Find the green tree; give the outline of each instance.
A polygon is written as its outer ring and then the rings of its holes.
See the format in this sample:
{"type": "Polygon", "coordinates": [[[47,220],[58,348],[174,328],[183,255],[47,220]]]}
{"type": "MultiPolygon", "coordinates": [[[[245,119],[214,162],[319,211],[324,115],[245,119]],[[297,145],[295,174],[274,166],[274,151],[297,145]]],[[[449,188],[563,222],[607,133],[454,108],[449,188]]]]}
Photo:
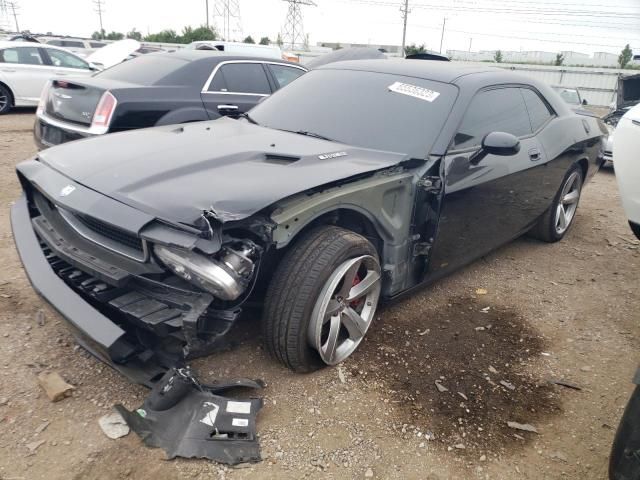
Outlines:
{"type": "Polygon", "coordinates": [[[418,46],[415,44],[410,44],[412,45],[405,46],[405,56],[418,54],[427,52],[426,48],[424,44],[418,46]]]}
{"type": "Polygon", "coordinates": [[[271,42],[269,38],[270,37],[264,36],[266,37],[262,37],[259,42],[260,45],[269,45],[271,42]]]}
{"type": "Polygon", "coordinates": [[[91,36],[92,39],[95,40],[100,40],[105,38],[106,31],[103,29],[100,31],[94,31],[91,36]]]}
{"type": "Polygon", "coordinates": [[[562,66],[565,58],[563,54],[562,53],[558,53],[556,56],[556,58],[554,64],[556,66],[562,66]]]}
{"type": "Polygon", "coordinates": [[[125,35],[122,33],[113,31],[109,33],[104,37],[107,40],[113,40],[115,41],[124,39],[125,35]]]}
{"type": "Polygon", "coordinates": [[[134,39],[135,40],[140,41],[142,40],[142,36],[141,32],[137,31],[134,27],[131,31],[126,34],[126,38],[134,39]]]}
{"type": "Polygon", "coordinates": [[[182,35],[177,38],[177,43],[183,43],[187,44],[196,41],[209,41],[218,39],[217,31],[213,28],[202,25],[196,28],[195,29],[189,26],[183,28],[182,35]]]}
{"type": "Polygon", "coordinates": [[[494,61],[497,63],[502,63],[503,60],[503,56],[501,50],[497,50],[494,55],[494,61]]]}
{"type": "Polygon", "coordinates": [[[147,35],[143,39],[148,42],[171,43],[182,43],[178,41],[179,38],[175,30],[167,29],[160,32],[147,35]]]}
{"type": "Polygon", "coordinates": [[[621,52],[618,58],[618,63],[621,69],[625,69],[633,57],[633,54],[629,44],[627,44],[623,50],[621,52]]]}
{"type": "Polygon", "coordinates": [[[251,35],[248,35],[243,41],[243,43],[254,44],[255,44],[255,42],[251,35]]]}

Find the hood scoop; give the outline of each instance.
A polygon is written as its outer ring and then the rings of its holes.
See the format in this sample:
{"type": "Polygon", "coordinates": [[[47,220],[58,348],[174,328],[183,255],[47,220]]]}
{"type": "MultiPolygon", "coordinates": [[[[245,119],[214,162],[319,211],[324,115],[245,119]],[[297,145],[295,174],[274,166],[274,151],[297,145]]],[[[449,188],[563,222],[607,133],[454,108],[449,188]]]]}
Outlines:
{"type": "Polygon", "coordinates": [[[280,165],[285,165],[297,162],[302,158],[298,156],[285,155],[281,154],[271,154],[267,153],[264,157],[264,162],[268,163],[280,165]]]}

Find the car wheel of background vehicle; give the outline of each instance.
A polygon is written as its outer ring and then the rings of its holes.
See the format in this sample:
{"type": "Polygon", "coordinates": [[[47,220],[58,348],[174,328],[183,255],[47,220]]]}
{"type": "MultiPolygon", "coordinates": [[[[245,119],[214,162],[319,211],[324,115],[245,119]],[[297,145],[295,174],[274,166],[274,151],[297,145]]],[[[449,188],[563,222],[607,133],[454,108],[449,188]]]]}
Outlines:
{"type": "Polygon", "coordinates": [[[373,245],[365,238],[353,232],[335,226],[324,226],[310,231],[293,246],[278,266],[266,294],[263,324],[263,331],[267,348],[274,357],[291,369],[298,372],[307,372],[343,361],[353,353],[362,340],[373,320],[380,295],[381,283],[381,271],[377,253],[373,245]]]}
{"type": "Polygon", "coordinates": [[[11,92],[4,86],[0,84],[0,115],[5,114],[9,112],[11,108],[12,100],[11,92]]]}
{"type": "Polygon", "coordinates": [[[582,171],[579,165],[574,165],[566,174],[561,187],[555,197],[551,206],[539,220],[529,233],[533,237],[546,242],[555,242],[561,240],[566,234],[573,222],[576,213],[580,198],[583,181],[582,171]]]}

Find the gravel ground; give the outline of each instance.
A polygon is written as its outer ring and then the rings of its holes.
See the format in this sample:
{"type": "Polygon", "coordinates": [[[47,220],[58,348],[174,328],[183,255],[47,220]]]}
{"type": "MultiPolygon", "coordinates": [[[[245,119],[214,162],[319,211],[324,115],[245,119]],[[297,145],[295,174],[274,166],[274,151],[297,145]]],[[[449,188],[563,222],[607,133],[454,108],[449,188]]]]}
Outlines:
{"type": "Polygon", "coordinates": [[[607,459],[614,431],[631,389],[630,380],[638,363],[640,304],[640,246],[628,229],[620,204],[612,170],[602,170],[585,190],[574,227],[564,241],[550,246],[523,237],[438,283],[381,311],[361,349],[345,365],[308,375],[293,375],[270,359],[259,343],[257,318],[247,318],[242,326],[244,340],[237,349],[194,363],[198,371],[210,378],[241,376],[264,379],[268,383],[258,423],[264,460],[259,464],[230,469],[205,460],[165,460],[162,451],[146,448],[133,433],[114,441],[103,435],[96,421],[119,402],[131,409],[141,404],[146,393],[78,348],[61,319],[34,293],[23,272],[13,244],[9,222],[9,206],[20,192],[13,165],[35,153],[31,135],[33,112],[28,110],[0,117],[0,252],[4,266],[0,282],[0,479],[75,479],[274,478],[523,479],[554,478],[605,479],[607,459]],[[45,370],[56,371],[77,388],[71,397],[52,404],[37,384],[36,375],[45,370]],[[506,422],[534,425],[538,433],[511,429],[506,422]],[[576,390],[552,384],[548,380],[571,382],[582,389],[576,390]],[[37,321],[39,310],[44,311],[44,325],[37,321]]]}

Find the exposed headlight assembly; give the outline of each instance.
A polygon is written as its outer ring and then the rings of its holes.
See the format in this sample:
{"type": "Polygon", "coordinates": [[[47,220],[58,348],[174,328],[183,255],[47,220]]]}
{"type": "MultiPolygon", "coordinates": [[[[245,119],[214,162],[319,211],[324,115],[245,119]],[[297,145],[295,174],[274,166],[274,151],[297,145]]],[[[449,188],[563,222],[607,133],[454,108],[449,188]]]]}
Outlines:
{"type": "Polygon", "coordinates": [[[156,245],[154,251],[160,261],[178,276],[191,283],[211,293],[216,297],[223,300],[235,300],[244,292],[254,269],[254,262],[250,259],[255,252],[255,245],[243,244],[236,250],[229,247],[224,247],[216,260],[191,251],[156,245]]]}

